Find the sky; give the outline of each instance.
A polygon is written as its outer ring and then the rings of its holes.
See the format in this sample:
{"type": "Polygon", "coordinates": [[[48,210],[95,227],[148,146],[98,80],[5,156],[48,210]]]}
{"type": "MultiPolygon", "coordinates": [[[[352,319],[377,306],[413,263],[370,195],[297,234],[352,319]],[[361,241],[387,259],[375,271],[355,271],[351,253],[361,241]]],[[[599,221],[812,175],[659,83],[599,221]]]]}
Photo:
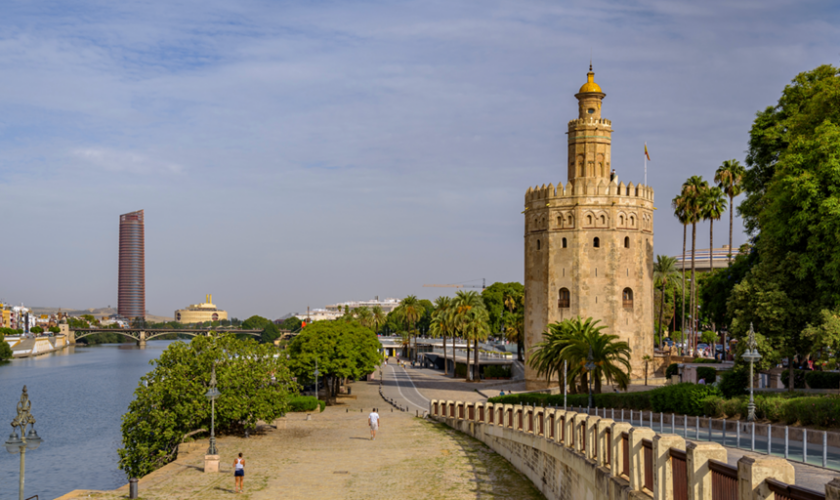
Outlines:
{"type": "MultiPolygon", "coordinates": [[[[744,160],[749,130],[756,112],[774,104],[794,75],[822,64],[839,64],[840,9],[835,2],[799,0],[621,1],[492,0],[356,1],[4,1],[0,22],[0,301],[66,308],[117,306],[118,215],[144,208],[146,220],[146,300],[148,313],[172,317],[174,310],[213,295],[215,303],[240,319],[255,314],[273,318],[341,301],[414,295],[430,299],[454,289],[426,288],[422,285],[523,280],[523,202],[527,187],[566,181],[566,129],[578,110],[574,95],[585,80],[591,56],[597,81],[607,95],[601,113],[613,123],[612,164],[624,182],[643,181],[643,143],[649,147],[648,182],[655,190],[655,254],[679,255],[683,231],[670,209],[670,201],[691,174],[711,180],[724,159],[744,160]]],[[[728,242],[728,214],[715,227],[715,247],[728,242]]],[[[698,226],[698,248],[708,248],[708,224],[698,226]]],[[[735,245],[747,240],[736,218],[735,245]]]]}

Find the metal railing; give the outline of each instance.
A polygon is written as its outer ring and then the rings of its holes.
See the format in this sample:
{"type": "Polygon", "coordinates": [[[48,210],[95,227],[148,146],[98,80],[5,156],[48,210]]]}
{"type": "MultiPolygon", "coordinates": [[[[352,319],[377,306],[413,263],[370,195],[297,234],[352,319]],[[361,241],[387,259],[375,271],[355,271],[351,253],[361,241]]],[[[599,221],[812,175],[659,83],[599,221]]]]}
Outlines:
{"type": "Polygon", "coordinates": [[[652,441],[647,439],[643,439],[642,444],[644,467],[644,479],[643,483],[644,487],[650,491],[653,491],[653,456],[652,441]]]}
{"type": "Polygon", "coordinates": [[[712,486],[712,500],[738,500],[738,473],[737,468],[711,458],[708,463],[711,472],[712,486]]]}
{"type": "Polygon", "coordinates": [[[776,500],[825,500],[826,494],[793,485],[789,485],[771,478],[766,478],[765,480],[769,488],[775,495],[776,500]]]}
{"type": "Polygon", "coordinates": [[[672,482],[673,500],[688,500],[687,458],[686,451],[673,448],[669,448],[669,453],[671,462],[672,476],[672,482]]]}

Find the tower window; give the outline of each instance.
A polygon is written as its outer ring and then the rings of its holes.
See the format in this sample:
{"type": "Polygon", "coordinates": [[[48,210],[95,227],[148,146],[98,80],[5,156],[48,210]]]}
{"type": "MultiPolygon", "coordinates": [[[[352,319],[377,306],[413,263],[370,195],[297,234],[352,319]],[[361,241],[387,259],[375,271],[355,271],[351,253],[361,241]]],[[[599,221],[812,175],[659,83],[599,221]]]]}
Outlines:
{"type": "Polygon", "coordinates": [[[593,114],[595,113],[595,109],[593,108],[589,108],[587,111],[588,114],[593,114]]]}
{"type": "Polygon", "coordinates": [[[593,247],[595,248],[599,248],[600,246],[600,241],[598,237],[595,237],[593,241],[593,247]]]}
{"type": "Polygon", "coordinates": [[[537,251],[538,249],[539,251],[541,247],[541,243],[539,239],[536,242],[537,251]]]}
{"type": "Polygon", "coordinates": [[[592,225],[593,221],[593,219],[591,215],[587,215],[587,223],[588,225],[592,225]]]}
{"type": "Polygon", "coordinates": [[[629,288],[625,288],[623,291],[623,307],[631,309],[633,308],[633,291],[629,288]]]}
{"type": "Polygon", "coordinates": [[[632,215],[629,219],[630,225],[631,227],[635,227],[635,219],[632,215]]]}
{"type": "Polygon", "coordinates": [[[574,224],[574,219],[572,215],[569,215],[568,218],[568,223],[571,228],[574,224]]]}
{"type": "Polygon", "coordinates": [[[562,216],[558,216],[557,219],[557,226],[562,227],[562,223],[563,221],[562,216]]]}
{"type": "Polygon", "coordinates": [[[630,248],[630,239],[629,237],[625,237],[624,240],[624,247],[626,248],[630,248]]]}
{"type": "Polygon", "coordinates": [[[559,294],[558,307],[561,308],[570,308],[570,291],[566,288],[562,288],[559,290],[559,294]]]}
{"type": "Polygon", "coordinates": [[[601,215],[600,220],[601,224],[606,224],[606,219],[605,215],[601,215]]]}
{"type": "Polygon", "coordinates": [[[619,217],[619,226],[623,226],[624,224],[624,217],[625,216],[621,215],[619,217]]]}
{"type": "Polygon", "coordinates": [[[562,248],[567,248],[567,240],[566,238],[562,238],[562,248]]]}

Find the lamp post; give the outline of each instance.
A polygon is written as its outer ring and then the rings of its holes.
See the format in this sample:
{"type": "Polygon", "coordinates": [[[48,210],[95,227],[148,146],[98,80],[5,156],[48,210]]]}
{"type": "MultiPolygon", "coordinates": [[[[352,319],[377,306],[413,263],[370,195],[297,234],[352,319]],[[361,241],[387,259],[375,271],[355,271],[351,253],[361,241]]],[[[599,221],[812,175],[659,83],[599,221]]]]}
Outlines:
{"type": "Polygon", "coordinates": [[[755,334],[752,323],[751,321],[746,351],[742,354],[742,358],[749,361],[750,365],[749,384],[750,382],[750,398],[748,406],[748,422],[753,422],[755,419],[755,407],[753,393],[753,363],[761,359],[761,356],[758,351],[755,339],[755,334]]]}
{"type": "Polygon", "coordinates": [[[13,430],[8,440],[4,443],[6,448],[9,453],[14,454],[20,453],[19,500],[24,500],[25,454],[27,449],[34,451],[38,448],[42,441],[34,429],[35,419],[30,413],[31,403],[28,398],[27,387],[23,386],[22,395],[20,401],[17,405],[17,414],[15,419],[11,423],[13,430]],[[27,426],[32,426],[27,435],[26,430],[27,426]],[[16,428],[20,428],[20,436],[16,433],[16,428]]]}
{"type": "Polygon", "coordinates": [[[567,360],[564,360],[563,371],[563,395],[564,411],[568,410],[567,409],[567,367],[568,363],[567,360]]]}
{"type": "Polygon", "coordinates": [[[315,377],[315,392],[316,400],[320,399],[319,398],[318,389],[319,389],[318,384],[318,377],[320,373],[318,369],[318,363],[316,358],[315,365],[315,369],[314,373],[315,377]]]}
{"type": "Polygon", "coordinates": [[[594,363],[593,354],[591,344],[590,346],[587,361],[585,367],[589,373],[589,389],[588,408],[591,408],[593,405],[593,387],[592,389],[594,370],[596,366],[594,363]]]}
{"type": "Polygon", "coordinates": [[[211,431],[209,448],[207,454],[210,455],[218,455],[214,431],[215,401],[221,394],[216,387],[215,362],[212,368],[210,387],[204,396],[211,401],[211,431]]]}

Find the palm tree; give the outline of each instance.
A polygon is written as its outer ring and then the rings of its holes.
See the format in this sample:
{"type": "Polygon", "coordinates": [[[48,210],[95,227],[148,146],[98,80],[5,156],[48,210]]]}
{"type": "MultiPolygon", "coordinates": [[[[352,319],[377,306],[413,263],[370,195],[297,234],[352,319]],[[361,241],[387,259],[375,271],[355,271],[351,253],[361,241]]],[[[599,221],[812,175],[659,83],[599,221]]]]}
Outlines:
{"type": "Polygon", "coordinates": [[[682,267],[682,298],[681,331],[685,333],[686,327],[685,320],[686,314],[685,287],[686,267],[685,269],[686,257],[686,251],[687,229],[689,222],[686,210],[686,206],[688,198],[683,192],[672,200],[672,206],[676,216],[684,228],[683,236],[682,267]]]}
{"type": "Polygon", "coordinates": [[[447,337],[451,330],[451,323],[449,320],[452,308],[452,298],[445,296],[440,296],[434,302],[435,308],[430,326],[430,334],[434,337],[442,337],[443,341],[444,369],[444,375],[448,375],[447,353],[446,351],[447,337]]]}
{"type": "MultiPolygon", "coordinates": [[[[505,307],[512,316],[518,304],[522,299],[522,294],[516,291],[507,290],[503,298],[503,302],[505,307]]],[[[520,362],[524,361],[524,342],[523,335],[517,335],[515,339],[517,346],[518,353],[517,357],[520,362]]],[[[506,325],[506,330],[509,331],[506,325]]]]}
{"type": "MultiPolygon", "coordinates": [[[[415,327],[416,322],[420,320],[425,311],[425,309],[415,295],[410,295],[401,302],[402,310],[402,314],[405,319],[410,325],[410,333],[413,333],[414,337],[414,351],[416,351],[416,340],[417,333],[415,327]]],[[[412,354],[411,349],[408,356],[413,360],[416,352],[412,354]]]]}
{"type": "Polygon", "coordinates": [[[379,333],[379,332],[386,321],[386,315],[380,306],[376,304],[371,311],[372,315],[371,321],[373,329],[375,333],[379,333]]]}
{"type": "Polygon", "coordinates": [[[475,323],[480,322],[477,312],[473,312],[474,309],[482,309],[486,312],[483,301],[479,293],[474,291],[458,291],[453,302],[453,313],[457,331],[459,331],[467,343],[466,361],[467,367],[467,381],[471,380],[470,363],[470,344],[471,336],[478,327],[475,323]]]}
{"type": "Polygon", "coordinates": [[[541,375],[545,375],[549,381],[553,373],[558,373],[564,361],[568,361],[569,375],[573,378],[580,376],[580,390],[585,391],[588,384],[588,376],[593,376],[595,387],[594,393],[600,393],[602,379],[609,383],[614,383],[625,390],[630,380],[630,348],[627,342],[619,340],[618,336],[601,333],[607,326],[596,326],[600,322],[591,318],[582,319],[577,317],[572,319],[547,325],[547,330],[543,337],[543,341],[535,345],[529,353],[529,364],[541,375]],[[585,366],[591,349],[595,367],[590,375],[585,366]]]}
{"type": "Polygon", "coordinates": [[[480,382],[479,365],[479,342],[487,339],[490,332],[489,313],[482,303],[482,307],[475,307],[471,309],[469,321],[466,331],[467,335],[467,343],[472,340],[474,344],[473,354],[474,358],[472,378],[475,382],[480,382]]]}
{"type": "Polygon", "coordinates": [[[727,207],[727,203],[723,191],[718,187],[712,187],[707,189],[701,201],[701,207],[703,211],[702,218],[710,221],[710,273],[713,268],[713,225],[715,220],[719,220],[727,207]]]}
{"type": "Polygon", "coordinates": [[[665,301],[665,290],[667,286],[671,285],[679,287],[681,283],[681,275],[684,282],[684,276],[679,271],[676,266],[676,258],[662,255],[658,255],[654,267],[654,281],[661,291],[661,302],[659,320],[659,327],[660,349],[663,349],[663,333],[662,322],[664,313],[665,301]]]}
{"type": "Polygon", "coordinates": [[[743,179],[746,172],[743,166],[737,160],[733,159],[724,161],[722,165],[716,171],[714,180],[729,198],[730,215],[729,238],[729,247],[728,260],[730,264],[732,259],[733,227],[733,220],[734,212],[733,199],[741,193],[743,189],[742,184],[743,179]]]}
{"type": "Polygon", "coordinates": [[[370,309],[366,306],[362,306],[357,308],[354,308],[352,312],[354,317],[358,320],[361,325],[367,328],[371,328],[373,325],[373,315],[370,309]]]}
{"type": "Polygon", "coordinates": [[[692,334],[690,339],[696,341],[694,333],[697,324],[696,277],[695,273],[696,237],[696,225],[701,219],[703,212],[702,201],[708,188],[708,183],[702,179],[702,176],[691,176],[683,185],[683,195],[687,197],[685,205],[687,217],[692,226],[691,274],[691,288],[690,292],[691,300],[691,319],[692,323],[691,328],[692,334]]]}

